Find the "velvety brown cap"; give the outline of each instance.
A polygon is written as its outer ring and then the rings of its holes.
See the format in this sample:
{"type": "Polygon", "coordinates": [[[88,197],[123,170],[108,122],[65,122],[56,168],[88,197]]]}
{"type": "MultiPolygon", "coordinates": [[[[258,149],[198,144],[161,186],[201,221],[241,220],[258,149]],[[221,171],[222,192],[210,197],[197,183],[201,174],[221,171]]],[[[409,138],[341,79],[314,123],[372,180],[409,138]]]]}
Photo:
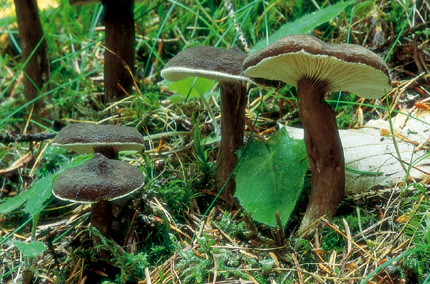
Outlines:
{"type": "Polygon", "coordinates": [[[268,46],[248,56],[244,61],[244,72],[247,76],[272,80],[279,80],[296,87],[298,81],[305,76],[329,82],[329,92],[342,91],[348,91],[365,98],[377,98],[382,96],[391,89],[388,67],[380,57],[371,51],[361,46],[352,44],[327,44],[312,36],[306,35],[289,35],[279,39],[268,46]]]}
{"type": "Polygon", "coordinates": [[[123,197],[130,194],[143,186],[144,182],[144,177],[138,168],[123,161],[108,159],[101,154],[97,153],[94,157],[80,166],[66,170],[55,179],[52,191],[55,196],[60,199],[74,202],[85,203],[93,203],[102,200],[112,200],[123,197]]]}
{"type": "Polygon", "coordinates": [[[243,62],[247,55],[236,47],[227,50],[209,46],[196,46],[184,50],[178,53],[178,54],[168,61],[161,72],[161,76],[168,81],[177,81],[185,79],[189,77],[201,77],[219,81],[231,81],[240,80],[242,81],[249,80],[242,72],[242,68],[243,62]]]}
{"type": "Polygon", "coordinates": [[[55,137],[52,145],[61,147],[81,154],[90,153],[94,153],[94,147],[112,147],[115,152],[126,150],[131,150],[141,152],[144,148],[144,141],[142,136],[138,131],[131,127],[115,125],[101,125],[86,123],[76,123],[68,126],[62,129],[55,137]]]}

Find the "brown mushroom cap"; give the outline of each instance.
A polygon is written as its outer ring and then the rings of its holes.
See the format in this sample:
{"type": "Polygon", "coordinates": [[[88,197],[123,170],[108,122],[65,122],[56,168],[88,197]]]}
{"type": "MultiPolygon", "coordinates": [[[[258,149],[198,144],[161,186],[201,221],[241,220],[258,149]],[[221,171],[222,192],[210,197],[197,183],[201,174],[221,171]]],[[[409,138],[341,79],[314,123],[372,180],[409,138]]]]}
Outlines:
{"type": "Polygon", "coordinates": [[[161,72],[161,76],[167,80],[172,81],[176,81],[183,80],[189,77],[201,77],[219,81],[232,81],[236,80],[245,81],[250,81],[247,77],[242,74],[242,64],[247,55],[236,47],[227,50],[209,46],[197,46],[183,50],[167,62],[165,66],[161,72]]]}
{"type": "Polygon", "coordinates": [[[132,150],[140,152],[144,150],[144,141],[142,136],[138,131],[131,127],[114,125],[101,125],[85,123],[76,123],[68,126],[62,129],[56,136],[52,144],[81,154],[90,153],[94,153],[94,148],[109,147],[113,148],[115,152],[127,150],[132,150]]]}
{"type": "Polygon", "coordinates": [[[161,76],[168,81],[178,81],[183,80],[189,77],[200,77],[215,80],[221,83],[224,82],[228,83],[236,81],[243,81],[255,83],[260,85],[279,88],[285,83],[275,80],[268,80],[260,78],[250,78],[243,73],[242,65],[248,54],[240,50],[237,46],[227,50],[209,46],[196,46],[184,50],[179,53],[168,61],[161,72],[161,76]]]}
{"type": "Polygon", "coordinates": [[[94,203],[103,200],[114,200],[128,195],[142,187],[144,183],[144,177],[138,168],[122,161],[108,159],[101,154],[96,153],[93,158],[78,167],[72,168],[67,170],[58,176],[54,182],[52,192],[58,198],[64,200],[81,203],[94,203]]]}
{"type": "Polygon", "coordinates": [[[391,89],[387,66],[381,58],[369,50],[361,46],[352,44],[327,44],[312,36],[306,35],[289,35],[279,39],[270,45],[248,56],[244,61],[244,72],[247,76],[272,80],[279,80],[296,87],[301,78],[306,77],[328,82],[327,92],[348,91],[362,97],[371,99],[381,97],[391,89]]]}

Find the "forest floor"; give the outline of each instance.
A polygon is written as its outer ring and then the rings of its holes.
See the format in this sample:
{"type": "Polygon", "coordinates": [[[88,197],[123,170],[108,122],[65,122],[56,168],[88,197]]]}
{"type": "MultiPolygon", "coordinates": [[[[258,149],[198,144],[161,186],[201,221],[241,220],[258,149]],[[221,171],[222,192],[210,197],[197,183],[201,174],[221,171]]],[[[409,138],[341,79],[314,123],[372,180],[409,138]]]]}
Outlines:
{"type": "MultiPolygon", "coordinates": [[[[0,283],[9,283],[330,283],[430,283],[430,213],[428,158],[429,140],[415,141],[412,129],[407,133],[392,133],[392,121],[401,114],[425,126],[422,134],[428,138],[430,126],[430,6],[427,1],[327,1],[144,1],[135,3],[136,55],[135,90],[120,101],[108,104],[103,101],[103,7],[99,4],[72,6],[63,0],[57,5],[41,9],[40,14],[49,50],[51,69],[49,84],[40,91],[48,115],[39,119],[32,116],[32,102],[25,102],[23,83],[23,68],[17,24],[12,1],[1,1],[0,38],[0,283]],[[200,83],[205,92],[190,91],[190,83],[172,84],[163,80],[159,74],[167,61],[183,49],[200,44],[228,49],[236,45],[249,54],[257,43],[289,24],[285,29],[303,30],[329,43],[354,43],[368,48],[383,58],[389,67],[392,90],[379,100],[363,100],[352,94],[334,94],[327,101],[336,109],[338,129],[360,129],[370,121],[383,120],[389,126],[379,135],[411,145],[414,159],[403,163],[408,169],[399,180],[379,181],[361,192],[347,193],[336,217],[318,219],[313,234],[300,238],[296,231],[304,214],[311,181],[310,173],[305,175],[302,193],[288,221],[272,226],[257,221],[241,205],[241,199],[230,204],[218,198],[214,178],[219,144],[220,110],[218,85],[211,81],[200,83]],[[77,122],[130,125],[144,135],[146,150],[143,154],[129,152],[121,153],[120,159],[138,167],[145,176],[145,185],[130,197],[115,203],[111,237],[106,238],[90,225],[90,205],[60,201],[51,195],[52,182],[64,166],[76,161],[74,153],[51,146],[52,140],[32,141],[37,133],[56,134],[61,128],[77,122]],[[346,6],[327,20],[329,9],[339,2],[346,6]],[[419,177],[412,176],[411,169],[418,169],[419,177]]],[[[265,143],[284,126],[300,127],[295,88],[287,86],[279,89],[262,88],[251,86],[247,100],[245,143],[256,138],[265,143]]]]}

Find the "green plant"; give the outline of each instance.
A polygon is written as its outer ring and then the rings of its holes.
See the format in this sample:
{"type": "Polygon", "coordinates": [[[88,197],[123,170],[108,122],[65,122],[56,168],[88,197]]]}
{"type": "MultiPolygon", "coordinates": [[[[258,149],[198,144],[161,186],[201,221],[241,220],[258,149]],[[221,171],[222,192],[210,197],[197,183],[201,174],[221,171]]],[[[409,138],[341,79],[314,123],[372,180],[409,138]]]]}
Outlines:
{"type": "MultiPolygon", "coordinates": [[[[69,168],[79,166],[92,157],[92,155],[85,156],[82,156],[75,159],[71,162],[62,166],[55,172],[47,175],[37,180],[31,188],[17,196],[9,199],[0,205],[0,214],[7,214],[19,208],[25,203],[24,212],[29,213],[31,216],[25,224],[32,221],[31,235],[32,242],[28,243],[28,244],[17,241],[10,242],[17,247],[23,254],[25,260],[24,267],[30,274],[23,277],[32,278],[32,259],[45,251],[45,247],[43,243],[37,242],[35,236],[36,228],[41,211],[45,207],[48,200],[52,195],[51,191],[53,182],[58,175],[69,168]]],[[[21,226],[11,234],[1,240],[0,241],[0,245],[1,245],[11,238],[13,234],[20,230],[24,226],[21,226]]],[[[3,278],[4,274],[0,279],[3,278]]]]}
{"type": "Polygon", "coordinates": [[[203,78],[188,78],[183,80],[172,82],[164,80],[162,83],[177,94],[172,96],[169,99],[174,102],[178,103],[185,100],[192,99],[196,99],[201,98],[206,107],[208,107],[207,97],[206,99],[205,95],[210,91],[213,86],[213,81],[209,79],[203,78]]]}
{"type": "Polygon", "coordinates": [[[290,137],[285,129],[281,129],[265,143],[259,140],[252,140],[239,154],[242,160],[238,168],[236,177],[237,187],[235,196],[238,198],[241,204],[252,216],[257,221],[273,227],[277,226],[275,216],[275,212],[279,212],[283,225],[287,222],[291,213],[294,208],[299,197],[304,181],[304,177],[309,166],[307,159],[305,146],[303,140],[296,140],[290,137]]]}
{"type": "Polygon", "coordinates": [[[196,193],[195,193],[191,184],[189,184],[182,180],[178,179],[175,179],[165,185],[160,187],[158,190],[167,204],[168,208],[173,211],[175,215],[182,214],[183,211],[188,209],[191,204],[191,200],[196,197],[196,193]]]}
{"type": "Polygon", "coordinates": [[[356,0],[349,0],[351,1],[342,2],[323,8],[309,15],[305,15],[294,21],[288,23],[284,25],[275,32],[269,36],[267,40],[263,39],[256,43],[251,50],[256,51],[262,48],[266,45],[271,43],[280,38],[287,35],[300,34],[306,34],[310,32],[315,28],[320,25],[329,21],[335,17],[340,13],[348,6],[354,3],[356,0]]]}
{"type": "Polygon", "coordinates": [[[210,158],[212,150],[211,148],[206,148],[206,143],[209,139],[208,137],[202,140],[201,131],[199,127],[200,123],[200,117],[194,114],[193,119],[194,130],[193,132],[194,142],[193,144],[194,154],[198,163],[200,171],[205,175],[211,175],[214,173],[215,169],[214,163],[212,162],[210,158]]]}
{"type": "Polygon", "coordinates": [[[224,213],[219,221],[215,221],[215,224],[219,225],[220,229],[225,232],[229,235],[233,237],[235,237],[239,239],[245,239],[249,234],[250,236],[250,231],[246,229],[245,224],[244,222],[236,222],[232,220],[232,214],[226,211],[224,213]]]}
{"type": "Polygon", "coordinates": [[[246,263],[251,267],[258,267],[259,265],[257,261],[242,255],[239,253],[235,253],[229,249],[215,248],[212,246],[216,244],[213,235],[204,234],[196,239],[198,245],[196,248],[197,254],[192,250],[181,250],[176,252],[182,257],[177,266],[178,269],[182,269],[183,281],[193,283],[206,283],[206,279],[212,274],[214,273],[214,260],[216,258],[218,279],[227,279],[232,276],[239,277],[243,279],[249,279],[247,274],[237,269],[241,264],[246,263]]]}
{"type": "MultiPolygon", "coordinates": [[[[357,207],[357,212],[352,213],[347,215],[340,216],[333,219],[333,224],[338,227],[340,231],[345,232],[345,222],[347,223],[351,234],[356,234],[362,232],[362,228],[367,228],[371,226],[377,222],[377,216],[368,212],[361,213],[357,207]]],[[[340,253],[344,248],[347,240],[337,232],[330,228],[325,227],[320,234],[324,235],[321,241],[321,246],[324,250],[329,251],[335,250],[340,253]]],[[[373,244],[370,242],[368,242],[370,248],[373,244]]]]}
{"type": "MultiPolygon", "coordinates": [[[[389,3],[391,6],[389,10],[389,12],[384,15],[384,18],[387,23],[387,24],[391,24],[395,26],[394,27],[395,34],[399,34],[401,32],[403,24],[408,20],[404,18],[404,15],[407,14],[407,9],[410,9],[409,4],[405,2],[406,3],[402,3],[398,1],[394,0],[390,0],[389,3]]],[[[413,2],[408,2],[411,3],[413,2]]]]}
{"type": "Polygon", "coordinates": [[[145,252],[141,252],[134,254],[129,253],[123,250],[113,241],[104,237],[97,229],[90,227],[90,232],[96,236],[101,240],[101,244],[95,247],[96,250],[108,250],[112,257],[111,261],[115,266],[120,269],[120,273],[116,275],[115,282],[123,284],[133,282],[144,279],[145,277],[145,268],[149,265],[148,256],[145,252]]]}
{"type": "MultiPolygon", "coordinates": [[[[407,220],[405,231],[406,237],[411,239],[411,246],[416,247],[430,247],[430,217],[428,213],[430,209],[429,195],[425,188],[422,184],[414,184],[415,192],[412,196],[405,201],[404,212],[405,219],[407,220]]],[[[416,254],[411,254],[404,259],[403,264],[417,274],[422,281],[426,275],[430,273],[430,249],[419,250],[416,254]]]]}
{"type": "MultiPolygon", "coordinates": [[[[424,251],[430,249],[430,245],[420,246],[414,249],[408,250],[407,250],[398,256],[389,260],[385,262],[370,273],[360,282],[363,284],[368,283],[369,279],[370,280],[381,271],[388,266],[392,265],[392,264],[404,259],[410,255],[424,251]]],[[[424,280],[423,283],[428,283],[429,277],[428,275],[424,280]]]]}
{"type": "Polygon", "coordinates": [[[31,283],[35,269],[32,262],[33,258],[34,258],[42,254],[46,250],[46,246],[44,243],[37,241],[33,241],[29,243],[25,243],[21,241],[11,241],[11,245],[12,244],[19,249],[22,254],[24,259],[23,270],[23,279],[24,283],[31,283]]]}

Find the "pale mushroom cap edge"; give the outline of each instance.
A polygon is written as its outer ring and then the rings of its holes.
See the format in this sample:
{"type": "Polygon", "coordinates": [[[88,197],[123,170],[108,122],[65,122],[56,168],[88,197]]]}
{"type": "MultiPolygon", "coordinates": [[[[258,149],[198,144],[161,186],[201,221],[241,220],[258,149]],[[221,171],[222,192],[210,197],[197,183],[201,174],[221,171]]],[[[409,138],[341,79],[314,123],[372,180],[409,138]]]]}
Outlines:
{"type": "Polygon", "coordinates": [[[305,77],[328,81],[328,92],[348,91],[364,98],[373,99],[385,95],[391,88],[388,73],[388,68],[383,60],[373,52],[361,46],[350,44],[327,44],[312,36],[302,35],[292,35],[281,38],[267,47],[248,56],[244,62],[244,72],[247,76],[282,81],[296,87],[299,79],[305,77]]]}
{"type": "Polygon", "coordinates": [[[218,81],[249,81],[251,80],[242,74],[242,64],[247,55],[236,47],[227,50],[209,46],[194,46],[196,47],[187,48],[180,52],[168,61],[161,72],[161,76],[165,79],[172,82],[176,81],[183,80],[189,77],[199,77],[206,78],[218,81]]]}
{"type": "Polygon", "coordinates": [[[102,125],[82,123],[76,123],[63,128],[56,136],[52,144],[53,146],[57,146],[81,154],[94,153],[94,147],[111,147],[116,152],[127,150],[142,152],[144,149],[144,140],[142,136],[138,131],[131,127],[114,125],[102,125]]]}

